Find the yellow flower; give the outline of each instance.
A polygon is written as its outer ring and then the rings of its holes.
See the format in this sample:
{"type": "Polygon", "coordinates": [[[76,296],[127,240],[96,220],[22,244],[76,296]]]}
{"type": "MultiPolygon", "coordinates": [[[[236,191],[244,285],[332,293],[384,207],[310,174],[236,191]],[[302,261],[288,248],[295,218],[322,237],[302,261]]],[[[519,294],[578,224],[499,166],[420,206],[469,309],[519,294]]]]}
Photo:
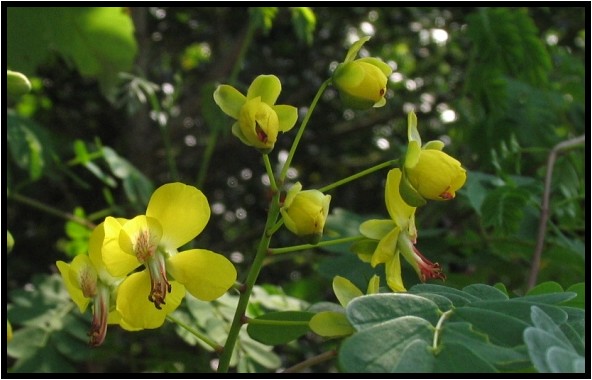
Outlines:
{"type": "Polygon", "coordinates": [[[438,140],[430,141],[421,147],[421,138],[417,129],[417,117],[412,111],[408,117],[408,134],[409,142],[407,152],[404,159],[403,174],[400,190],[404,200],[410,205],[418,207],[426,203],[426,199],[433,200],[449,200],[454,198],[456,193],[464,184],[466,180],[466,170],[462,167],[460,162],[442,151],[444,143],[438,140]]]}
{"type": "Polygon", "coordinates": [[[247,145],[255,147],[263,153],[269,153],[273,148],[279,132],[287,132],[295,125],[298,116],[296,107],[285,105],[274,105],[281,91],[281,82],[275,75],[259,75],[251,84],[245,96],[232,86],[226,85],[219,85],[213,95],[216,103],[224,113],[237,120],[232,127],[232,133],[247,145]]]}
{"type": "Polygon", "coordinates": [[[344,62],[340,63],[335,70],[333,74],[333,82],[336,88],[339,90],[342,101],[348,106],[353,108],[362,109],[373,107],[383,107],[386,103],[385,97],[388,77],[392,72],[391,67],[387,64],[379,59],[374,57],[367,57],[354,60],[355,56],[364,43],[370,39],[368,36],[356,42],[349,50],[344,62]]]}
{"type": "Polygon", "coordinates": [[[122,279],[110,275],[105,268],[102,258],[102,248],[105,237],[104,223],[100,223],[92,232],[89,241],[89,255],[77,255],[70,264],[58,260],[56,264],[69,293],[81,312],[85,311],[89,304],[93,301],[93,316],[90,334],[89,332],[91,346],[98,346],[104,341],[108,323],[118,323],[118,316],[112,304],[112,297],[122,279]]]}
{"type": "Polygon", "coordinates": [[[117,235],[116,239],[105,240],[103,248],[103,258],[108,271],[113,275],[125,275],[141,265],[146,266],[145,270],[128,276],[119,287],[116,305],[122,327],[131,330],[154,328],[161,326],[167,315],[178,307],[187,290],[196,297],[205,301],[211,301],[223,295],[236,281],[236,270],[230,261],[220,254],[205,249],[194,249],[178,252],[177,249],[196,237],[205,228],[210,216],[210,209],[206,197],[197,188],[180,183],[170,183],[162,186],[154,192],[149,202],[146,213],[129,220],[106,217],[105,224],[111,235],[117,235]],[[175,280],[170,281],[167,275],[171,275],[175,280]]]}
{"type": "Polygon", "coordinates": [[[313,243],[317,243],[321,238],[325,223],[328,214],[331,197],[317,190],[309,190],[301,191],[302,185],[298,182],[290,188],[280,211],[286,226],[291,232],[298,236],[303,237],[313,243]]]}
{"type": "Polygon", "coordinates": [[[386,277],[388,286],[394,291],[401,292],[406,290],[403,283],[401,272],[400,253],[411,264],[422,281],[431,278],[438,278],[442,279],[446,278],[441,272],[439,265],[427,260],[417,249],[414,245],[417,235],[415,223],[415,214],[416,208],[408,205],[401,196],[399,189],[402,173],[400,169],[396,168],[388,172],[385,190],[385,199],[386,207],[391,218],[386,220],[368,220],[360,225],[360,231],[367,239],[378,241],[375,249],[369,255],[364,251],[357,252],[361,260],[368,262],[374,267],[382,263],[385,264],[386,277]]]}

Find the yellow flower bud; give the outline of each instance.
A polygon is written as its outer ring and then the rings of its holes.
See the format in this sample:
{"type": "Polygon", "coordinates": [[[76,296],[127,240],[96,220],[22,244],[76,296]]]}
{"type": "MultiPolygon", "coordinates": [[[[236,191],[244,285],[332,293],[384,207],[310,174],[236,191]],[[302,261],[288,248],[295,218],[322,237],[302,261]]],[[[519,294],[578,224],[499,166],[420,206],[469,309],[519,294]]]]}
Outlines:
{"type": "Polygon", "coordinates": [[[279,121],[277,113],[267,104],[261,101],[261,97],[257,97],[245,102],[240,111],[238,123],[242,137],[248,142],[248,144],[265,152],[271,151],[276,141],[279,129],[279,121]]]}
{"type": "Polygon", "coordinates": [[[302,187],[301,183],[296,183],[288,192],[284,204],[280,210],[287,228],[296,235],[307,239],[314,244],[320,240],[328,213],[331,196],[323,193],[317,190],[309,190],[301,191],[302,187]]]}
{"type": "Polygon", "coordinates": [[[434,149],[422,149],[419,154],[419,158],[416,165],[405,170],[408,181],[423,198],[433,200],[449,200],[454,198],[456,191],[462,187],[466,180],[466,170],[462,168],[460,162],[442,151],[434,149]]]}
{"type": "Polygon", "coordinates": [[[386,102],[384,98],[386,93],[387,77],[393,71],[387,64],[376,58],[369,57],[343,63],[338,66],[333,75],[333,83],[339,91],[343,102],[348,106],[353,108],[362,109],[372,107],[382,107],[386,102]]]}
{"type": "Polygon", "coordinates": [[[444,143],[438,140],[429,141],[423,147],[417,127],[417,118],[414,112],[410,112],[408,116],[408,134],[409,142],[404,160],[403,173],[399,189],[401,195],[405,202],[414,207],[419,207],[423,205],[429,200],[449,200],[454,198],[456,193],[465,183],[467,174],[460,162],[442,151],[444,143]]]}

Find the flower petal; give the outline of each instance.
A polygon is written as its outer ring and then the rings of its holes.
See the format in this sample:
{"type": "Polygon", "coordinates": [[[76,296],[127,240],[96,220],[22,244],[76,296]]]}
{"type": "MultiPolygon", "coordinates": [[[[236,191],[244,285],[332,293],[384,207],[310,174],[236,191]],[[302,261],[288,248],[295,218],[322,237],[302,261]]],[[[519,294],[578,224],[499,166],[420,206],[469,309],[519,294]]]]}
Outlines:
{"type": "Polygon", "coordinates": [[[83,253],[79,255],[75,256],[70,265],[69,276],[70,274],[70,280],[82,290],[83,297],[91,298],[97,295],[98,289],[98,274],[89,257],[83,253]]]}
{"type": "Polygon", "coordinates": [[[213,95],[215,102],[225,114],[235,119],[238,119],[240,110],[246,101],[246,97],[233,87],[228,85],[219,85],[216,89],[213,95]]]}
{"type": "Polygon", "coordinates": [[[167,260],[167,269],[172,276],[179,282],[185,285],[188,291],[197,298],[204,301],[210,301],[218,298],[224,294],[233,285],[236,280],[237,274],[236,270],[232,263],[225,257],[212,251],[201,249],[192,249],[175,254],[167,260]]]}
{"type": "Polygon", "coordinates": [[[273,106],[279,96],[282,87],[279,78],[274,75],[260,75],[255,78],[248,89],[246,99],[248,100],[261,96],[261,101],[271,106],[273,106]]]}
{"type": "Polygon", "coordinates": [[[147,208],[146,215],[157,219],[162,227],[163,232],[160,244],[168,250],[175,250],[188,242],[197,236],[204,228],[208,222],[210,217],[210,209],[207,198],[201,191],[194,187],[178,182],[163,185],[154,192],[150,200],[147,208]]]}
{"type": "Polygon", "coordinates": [[[375,294],[379,293],[380,281],[380,277],[377,275],[373,275],[368,284],[367,290],[366,294],[375,294]]]}
{"type": "Polygon", "coordinates": [[[421,138],[417,128],[417,117],[415,113],[411,111],[408,115],[408,138],[409,142],[415,141],[418,142],[418,143],[421,148],[421,138]]]}
{"type": "Polygon", "coordinates": [[[384,62],[380,59],[375,57],[364,57],[357,60],[357,61],[361,62],[365,62],[371,64],[375,66],[387,77],[392,74],[392,69],[388,64],[384,62]]]}
{"type": "Polygon", "coordinates": [[[361,65],[356,64],[356,62],[350,62],[344,63],[338,65],[333,74],[333,82],[338,89],[342,91],[348,89],[355,88],[365,79],[366,73],[361,65]]]}
{"type": "Polygon", "coordinates": [[[84,312],[88,306],[90,302],[90,298],[84,297],[84,296],[77,282],[72,281],[70,274],[70,264],[63,261],[57,261],[56,264],[59,271],[61,275],[67,290],[70,296],[79,308],[80,312],[84,312]]]}
{"type": "Polygon", "coordinates": [[[399,185],[399,192],[404,201],[409,205],[415,207],[419,207],[425,205],[427,202],[425,198],[416,190],[410,182],[408,178],[407,172],[403,172],[403,175],[399,185]]]}
{"type": "Polygon", "coordinates": [[[366,237],[371,239],[380,240],[390,232],[395,226],[392,220],[384,219],[385,220],[380,220],[372,219],[374,220],[369,220],[362,223],[359,228],[360,233],[366,237]]]}
{"type": "Polygon", "coordinates": [[[231,130],[234,136],[235,136],[241,140],[241,142],[245,144],[245,145],[252,146],[252,145],[246,138],[241,130],[239,122],[235,122],[232,126],[231,130]]]}
{"type": "Polygon", "coordinates": [[[409,225],[409,220],[414,213],[416,208],[409,205],[404,201],[399,190],[402,173],[400,169],[396,168],[389,171],[385,188],[385,203],[390,216],[395,222],[399,226],[403,229],[409,225]]]}
{"type": "Polygon", "coordinates": [[[423,149],[442,150],[445,144],[440,140],[432,140],[428,142],[421,148],[423,149]]]}
{"type": "Polygon", "coordinates": [[[401,265],[399,253],[398,251],[385,265],[385,270],[387,281],[388,286],[395,292],[405,292],[406,290],[404,286],[401,274],[401,265]]]}
{"type": "Polygon", "coordinates": [[[152,302],[148,301],[148,294],[150,294],[150,276],[147,270],[146,270],[129,275],[121,284],[118,291],[116,303],[116,309],[119,313],[121,317],[120,323],[121,327],[128,330],[151,329],[160,327],[164,322],[166,315],[174,311],[180,304],[185,294],[185,289],[183,285],[171,280],[171,293],[167,294],[166,303],[161,305],[162,309],[157,309],[152,302]]]}
{"type": "Polygon", "coordinates": [[[297,108],[289,105],[276,105],[271,108],[276,112],[279,120],[279,131],[284,132],[288,131],[294,127],[297,121],[298,117],[298,113],[297,108]]]}
{"type": "Polygon", "coordinates": [[[137,258],[138,261],[143,264],[151,257],[153,257],[158,247],[163,235],[162,227],[157,219],[143,215],[139,215],[123,224],[119,236],[119,245],[121,252],[137,258]]]}
{"type": "Polygon", "coordinates": [[[344,60],[344,62],[346,62],[353,61],[361,48],[365,42],[366,43],[371,38],[370,36],[366,36],[359,39],[359,40],[352,44],[352,45],[348,50],[347,54],[344,60]]]}
{"type": "Polygon", "coordinates": [[[416,166],[419,161],[421,152],[421,147],[419,142],[415,141],[410,141],[407,148],[407,151],[404,158],[404,166],[406,169],[410,169],[416,166]]]}
{"type": "Polygon", "coordinates": [[[286,196],[283,203],[283,208],[289,208],[291,205],[296,196],[302,189],[302,185],[300,182],[296,182],[295,184],[291,186],[289,190],[287,191],[286,196]]]}
{"type": "Polygon", "coordinates": [[[115,277],[123,277],[132,271],[140,265],[140,263],[135,255],[123,252],[119,244],[119,238],[122,228],[122,223],[126,223],[128,220],[122,220],[111,217],[107,217],[103,224],[103,231],[104,235],[101,248],[102,260],[108,272],[115,277]]]}
{"type": "Polygon", "coordinates": [[[391,258],[396,254],[397,248],[397,242],[400,235],[400,227],[396,227],[379,241],[378,245],[372,257],[371,264],[372,267],[376,267],[378,264],[387,262],[391,258]]]}

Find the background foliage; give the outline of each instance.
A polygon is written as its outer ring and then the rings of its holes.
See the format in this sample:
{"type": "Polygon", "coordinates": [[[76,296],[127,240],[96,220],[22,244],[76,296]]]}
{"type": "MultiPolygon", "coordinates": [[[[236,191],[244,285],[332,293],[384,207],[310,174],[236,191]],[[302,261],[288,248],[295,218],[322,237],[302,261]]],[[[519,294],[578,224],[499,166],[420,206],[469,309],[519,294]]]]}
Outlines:
{"type": "MultiPolygon", "coordinates": [[[[209,199],[213,217],[196,244],[227,255],[236,265],[243,280],[264,224],[268,197],[260,156],[229,133],[231,122],[215,108],[211,95],[216,84],[233,80],[242,91],[259,74],[276,74],[282,81],[281,103],[307,108],[316,90],[358,37],[373,35],[361,53],[379,57],[393,66],[385,108],[363,111],[344,110],[334,89],[326,91],[307,129],[289,175],[290,182],[300,181],[308,188],[318,188],[383,161],[400,157],[406,148],[406,113],[415,108],[423,140],[443,139],[446,152],[459,159],[468,171],[468,182],[452,203],[434,203],[417,211],[418,249],[445,268],[447,289],[456,289],[468,305],[430,285],[416,285],[417,277],[405,264],[403,276],[411,294],[426,293],[440,295],[413,299],[443,313],[451,303],[459,308],[455,330],[468,329],[484,306],[471,308],[476,284],[503,284],[503,291],[481,285],[488,293],[477,297],[484,303],[527,302],[527,280],[535,247],[549,151],[558,143],[585,134],[585,8],[373,8],[359,7],[337,8],[19,8],[6,7],[7,68],[25,73],[33,84],[31,93],[8,100],[6,169],[7,227],[16,243],[4,262],[9,319],[14,327],[14,340],[7,345],[11,371],[82,371],[86,372],[209,371],[216,356],[170,322],[159,330],[130,333],[110,327],[105,346],[92,350],[85,345],[89,316],[77,313],[56,275],[55,262],[85,252],[90,225],[60,218],[55,209],[97,224],[105,215],[133,215],[143,209],[154,188],[173,179],[199,186],[209,199]]],[[[271,311],[300,310],[321,302],[337,302],[330,283],[335,275],[345,276],[363,290],[374,271],[342,246],[272,257],[265,263],[250,312],[254,317],[271,311]]],[[[554,281],[543,293],[559,293],[584,280],[586,217],[584,149],[580,147],[558,157],[553,175],[549,219],[538,282],[554,281]]],[[[561,369],[566,356],[577,369],[582,352],[577,333],[562,338],[558,331],[580,330],[580,317],[573,311],[571,321],[543,306],[512,319],[528,337],[524,345],[502,339],[491,343],[507,347],[499,351],[518,361],[531,360],[536,370],[561,369]],[[537,350],[550,328],[559,342],[551,355],[537,350]]],[[[376,174],[334,190],[326,236],[357,235],[357,226],[369,217],[386,217],[383,195],[384,175],[376,174]]],[[[235,362],[239,371],[275,371],[337,346],[338,342],[309,333],[276,348],[254,341],[243,331],[235,362]]],[[[232,296],[210,304],[188,301],[176,314],[224,343],[224,321],[232,317],[232,296]]],[[[313,371],[368,370],[365,363],[348,358],[357,340],[375,339],[373,327],[353,325],[361,331],[344,344],[340,360],[317,365],[313,371]]],[[[442,335],[462,351],[482,353],[474,346],[490,332],[476,330],[472,341],[442,335]]],[[[394,323],[397,330],[437,322],[422,313],[394,323]]],[[[294,134],[286,134],[277,143],[271,157],[280,159],[286,155],[294,134]]],[[[271,243],[275,247],[299,244],[287,231],[280,231],[271,243]]],[[[346,307],[348,316],[360,307],[373,307],[372,295],[346,307]]],[[[481,363],[484,369],[510,370],[520,368],[500,365],[496,358],[481,363]]],[[[582,287],[549,304],[584,298],[582,287]]],[[[421,335],[404,351],[413,356],[425,343],[421,335]]],[[[441,358],[431,369],[447,370],[441,358]]]]}

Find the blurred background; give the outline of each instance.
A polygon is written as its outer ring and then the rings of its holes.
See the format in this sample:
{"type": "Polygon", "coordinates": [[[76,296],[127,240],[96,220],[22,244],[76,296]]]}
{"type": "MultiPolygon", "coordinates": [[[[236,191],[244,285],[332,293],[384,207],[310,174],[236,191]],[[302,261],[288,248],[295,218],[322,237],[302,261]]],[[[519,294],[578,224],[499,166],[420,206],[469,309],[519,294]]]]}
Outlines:
{"type": "MultiPolygon", "coordinates": [[[[105,345],[92,350],[86,345],[90,314],[80,315],[62,286],[54,263],[86,252],[91,223],[99,224],[107,214],[128,217],[143,213],[151,192],[165,182],[179,181],[199,187],[208,198],[213,213],[206,228],[191,245],[225,254],[236,266],[243,282],[264,224],[270,195],[260,153],[244,145],[229,132],[233,121],[218,110],[211,95],[219,83],[231,84],[243,92],[258,74],[275,74],[283,86],[277,103],[297,106],[302,119],[321,83],[328,78],[354,41],[370,35],[359,56],[378,56],[394,69],[389,79],[386,107],[361,111],[344,108],[334,87],[325,91],[314,112],[289,170],[287,187],[299,180],[305,188],[318,188],[405,153],[407,142],[407,113],[415,110],[423,142],[439,138],[446,143],[444,151],[461,161],[468,172],[468,181],[453,202],[432,202],[417,210],[418,248],[429,259],[440,264],[447,276],[445,285],[458,288],[474,283],[501,284],[516,295],[525,293],[536,243],[548,156],[555,145],[584,135],[586,121],[585,12],[584,7],[475,8],[356,7],[266,8],[192,7],[76,8],[5,8],[8,69],[26,73],[32,84],[31,93],[7,100],[7,149],[4,158],[9,253],[3,261],[8,316],[15,334],[8,346],[8,368],[13,371],[69,372],[209,372],[216,357],[169,322],[157,330],[132,333],[110,326],[105,345]],[[86,220],[82,224],[63,218],[65,212],[86,220]]],[[[302,308],[321,301],[335,302],[330,280],[336,275],[346,276],[363,290],[373,272],[384,276],[384,267],[373,269],[343,246],[270,257],[261,271],[251,313],[279,309],[284,301],[302,308]]],[[[538,281],[555,281],[564,288],[584,279],[586,213],[584,148],[582,144],[558,156],[552,177],[549,217],[538,281]]],[[[356,236],[359,223],[371,218],[385,218],[384,170],[331,191],[331,215],[324,237],[356,236]]],[[[236,364],[239,370],[271,372],[314,354],[334,343],[309,336],[275,349],[244,339],[236,364]]],[[[206,315],[232,315],[231,297],[210,307],[190,300],[177,313],[210,332],[206,315]]],[[[281,135],[269,159],[281,169],[297,129],[281,135]]],[[[271,240],[273,248],[301,243],[284,228],[271,240]]],[[[420,281],[405,262],[403,277],[407,288],[420,281]]],[[[335,371],[330,362],[317,371],[335,371]]]]}

